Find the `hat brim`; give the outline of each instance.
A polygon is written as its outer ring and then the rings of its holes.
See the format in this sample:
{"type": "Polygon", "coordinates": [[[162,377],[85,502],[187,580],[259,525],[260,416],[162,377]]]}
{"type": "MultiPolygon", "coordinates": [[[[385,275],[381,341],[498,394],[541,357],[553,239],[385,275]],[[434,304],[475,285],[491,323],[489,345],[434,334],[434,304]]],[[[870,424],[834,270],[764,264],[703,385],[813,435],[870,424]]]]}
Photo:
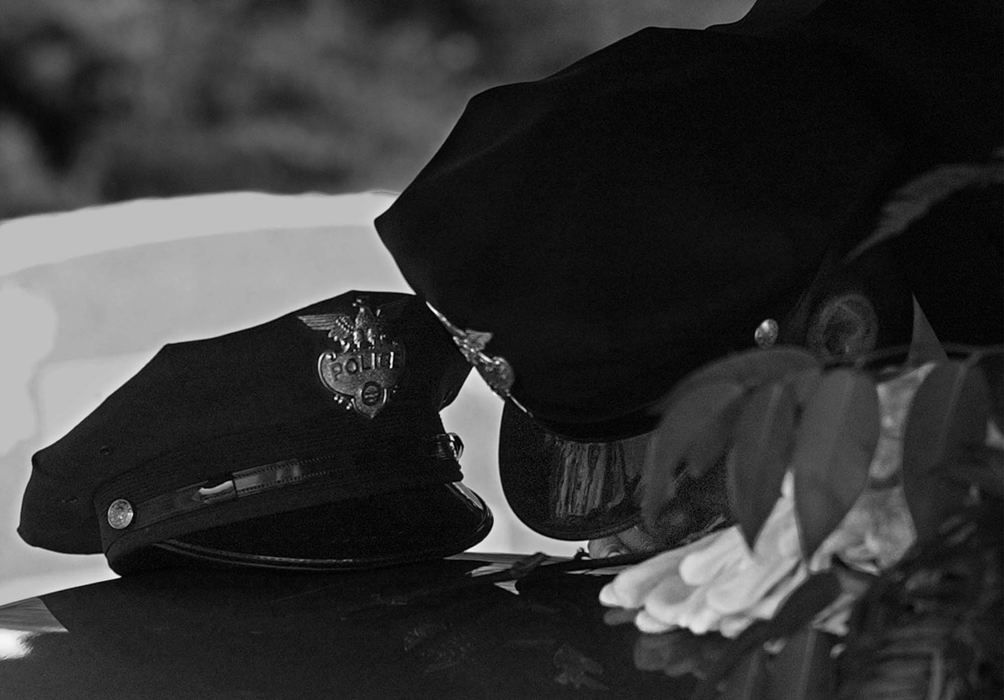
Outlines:
{"type": "Polygon", "coordinates": [[[642,522],[639,484],[649,445],[655,438],[655,429],[620,438],[623,433],[608,426],[596,426],[594,434],[611,436],[591,439],[558,435],[507,402],[502,417],[499,450],[500,478],[507,501],[519,519],[536,532],[555,539],[579,541],[606,537],[639,526],[646,538],[665,546],[675,546],[732,522],[727,496],[724,455],[700,477],[693,477],[681,464],[674,467],[675,495],[664,506],[655,522],[642,522]]]}
{"type": "Polygon", "coordinates": [[[573,541],[595,539],[627,530],[640,522],[640,510],[635,497],[641,469],[650,437],[648,433],[616,440],[592,441],[583,438],[569,439],[551,432],[507,402],[502,415],[499,449],[500,479],[505,496],[515,515],[534,531],[551,538],[573,541]]]}
{"type": "Polygon", "coordinates": [[[119,572],[168,566],[198,566],[323,571],[362,569],[444,557],[464,551],[484,539],[492,527],[493,517],[487,505],[475,492],[458,482],[372,495],[278,513],[185,534],[138,549],[117,560],[114,567],[119,572]]]}

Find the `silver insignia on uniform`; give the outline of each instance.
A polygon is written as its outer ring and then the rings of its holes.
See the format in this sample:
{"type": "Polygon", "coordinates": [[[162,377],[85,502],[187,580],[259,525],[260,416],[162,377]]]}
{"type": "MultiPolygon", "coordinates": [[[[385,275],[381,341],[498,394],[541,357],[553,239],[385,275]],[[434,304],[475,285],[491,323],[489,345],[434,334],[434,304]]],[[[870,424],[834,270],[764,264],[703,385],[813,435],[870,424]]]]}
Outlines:
{"type": "Polygon", "coordinates": [[[427,306],[450,333],[455,343],[465,358],[478,372],[491,389],[501,397],[511,399],[510,391],[515,379],[515,374],[510,364],[504,357],[488,355],[484,350],[492,338],[492,333],[469,330],[463,330],[453,324],[440,312],[427,302],[427,306]]]}
{"type": "Polygon", "coordinates": [[[358,311],[354,319],[346,314],[339,313],[302,315],[297,317],[312,330],[327,331],[328,337],[334,341],[336,349],[324,352],[318,357],[317,371],[323,385],[332,392],[336,401],[345,408],[372,419],[385,407],[404,370],[405,364],[405,348],[401,343],[388,337],[387,325],[363,303],[357,301],[358,311]]]}

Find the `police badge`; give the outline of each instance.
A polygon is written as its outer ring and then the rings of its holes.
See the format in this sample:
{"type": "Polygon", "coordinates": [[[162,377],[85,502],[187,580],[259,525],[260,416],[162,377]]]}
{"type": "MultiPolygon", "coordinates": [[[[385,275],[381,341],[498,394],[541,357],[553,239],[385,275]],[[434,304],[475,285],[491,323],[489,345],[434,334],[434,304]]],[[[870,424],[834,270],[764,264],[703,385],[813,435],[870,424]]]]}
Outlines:
{"type": "Polygon", "coordinates": [[[376,315],[360,300],[356,300],[358,311],[354,320],[347,314],[314,314],[297,316],[303,323],[313,330],[327,331],[328,337],[335,341],[336,349],[324,352],[318,357],[317,371],[322,384],[333,393],[335,400],[343,407],[371,420],[386,406],[405,368],[405,347],[388,336],[387,326],[379,316],[379,308],[376,315]]]}

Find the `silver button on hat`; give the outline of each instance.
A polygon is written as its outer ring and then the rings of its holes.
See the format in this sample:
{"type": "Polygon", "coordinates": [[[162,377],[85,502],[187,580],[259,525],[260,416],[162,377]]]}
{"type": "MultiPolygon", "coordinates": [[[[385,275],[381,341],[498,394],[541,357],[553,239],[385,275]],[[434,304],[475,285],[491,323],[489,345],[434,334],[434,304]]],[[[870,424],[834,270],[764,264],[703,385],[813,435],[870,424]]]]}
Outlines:
{"type": "Polygon", "coordinates": [[[779,334],[779,325],[777,321],[771,318],[763,320],[756,329],[754,335],[754,339],[758,347],[763,348],[770,348],[777,342],[779,334]]]}
{"type": "Polygon", "coordinates": [[[128,500],[122,499],[117,499],[110,504],[107,513],[107,520],[110,526],[114,529],[120,530],[128,527],[133,520],[135,513],[132,505],[128,500]]]}

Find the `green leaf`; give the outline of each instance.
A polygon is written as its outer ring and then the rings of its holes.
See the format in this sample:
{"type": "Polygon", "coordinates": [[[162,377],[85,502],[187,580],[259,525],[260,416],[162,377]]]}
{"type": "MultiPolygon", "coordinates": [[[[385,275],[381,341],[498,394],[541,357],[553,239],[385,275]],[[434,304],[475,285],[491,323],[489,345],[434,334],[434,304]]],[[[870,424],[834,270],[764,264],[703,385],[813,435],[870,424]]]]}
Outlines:
{"type": "Polygon", "coordinates": [[[745,656],[728,675],[724,688],[718,697],[721,700],[762,700],[764,691],[764,664],[766,657],[766,653],[762,647],[758,647],[745,656]]]}
{"type": "Polygon", "coordinates": [[[727,480],[730,509],[738,521],[746,541],[752,549],[761,528],[771,512],[780,494],[781,485],[787,466],[794,429],[797,405],[794,391],[788,384],[774,383],[759,387],[744,404],[736,426],[733,447],[727,463],[727,480]]]}
{"type": "Polygon", "coordinates": [[[822,610],[836,599],[842,591],[838,577],[831,570],[812,574],[784,600],[771,620],[756,621],[745,630],[727,647],[725,652],[707,672],[705,677],[694,691],[693,700],[710,700],[716,697],[718,684],[750,651],[771,640],[787,637],[794,634],[805,626],[822,610]]]}
{"type": "Polygon", "coordinates": [[[969,489],[963,484],[947,480],[944,466],[956,461],[965,461],[967,451],[984,443],[991,402],[986,380],[980,367],[952,361],[938,365],[930,372],[916,392],[908,413],[903,438],[903,485],[907,503],[920,541],[933,537],[944,519],[964,503],[969,489]]]}
{"type": "Polygon", "coordinates": [[[856,370],[841,368],[824,374],[815,392],[806,403],[796,434],[790,467],[794,475],[795,509],[804,556],[809,558],[830,533],[836,528],[867,485],[869,467],[879,438],[879,410],[875,385],[869,376],[856,370]]]}
{"type": "Polygon", "coordinates": [[[733,382],[721,382],[697,386],[672,405],[662,418],[650,440],[641,477],[642,501],[642,513],[653,534],[659,530],[656,526],[660,514],[676,493],[677,469],[696,439],[711,430],[722,411],[744,394],[744,386],[733,382]]]}
{"type": "Polygon", "coordinates": [[[770,382],[774,382],[801,370],[818,369],[821,365],[818,359],[806,350],[798,347],[781,346],[767,349],[754,349],[734,354],[701,367],[682,379],[673,389],[661,404],[660,411],[666,410],[696,388],[703,385],[723,383],[735,383],[751,387],[770,382]]]}
{"type": "Polygon", "coordinates": [[[907,361],[907,366],[916,367],[931,362],[946,362],[948,357],[915,296],[913,298],[913,325],[912,336],[907,361]]]}
{"type": "Polygon", "coordinates": [[[990,394],[991,406],[991,417],[999,431],[1004,432],[1004,348],[995,347],[981,356],[978,363],[985,375],[990,394]]]}
{"type": "Polygon", "coordinates": [[[832,603],[842,592],[840,580],[831,570],[812,574],[796,589],[788,596],[775,613],[773,619],[767,623],[771,633],[768,639],[774,639],[791,635],[807,624],[822,610],[832,603]]]}
{"type": "Polygon", "coordinates": [[[1004,499],[1004,452],[995,448],[985,446],[980,448],[984,453],[978,456],[972,453],[961,459],[953,461],[944,467],[949,478],[967,486],[975,486],[985,493],[1004,499]]]}
{"type": "Polygon", "coordinates": [[[741,396],[724,407],[721,411],[695,439],[684,457],[689,475],[694,479],[698,479],[705,475],[726,453],[732,442],[734,430],[744,403],[743,396],[741,396]]]}
{"type": "Polygon", "coordinates": [[[830,655],[834,640],[830,635],[808,627],[804,627],[786,640],[784,647],[773,661],[770,677],[770,697],[800,700],[827,699],[832,696],[835,684],[833,662],[830,655]]]}
{"type": "Polygon", "coordinates": [[[783,380],[792,388],[799,406],[804,406],[810,397],[815,393],[822,375],[822,370],[819,366],[800,370],[789,375],[783,380]]]}
{"type": "Polygon", "coordinates": [[[685,461],[690,475],[695,478],[702,477],[726,450],[731,441],[733,425],[738,418],[739,401],[745,389],[780,380],[803,371],[819,371],[820,363],[812,354],[801,348],[779,347],[767,349],[755,349],[735,354],[705,365],[681,380],[659,405],[662,417],[647,454],[641,482],[643,515],[650,526],[654,526],[662,509],[676,494],[676,466],[685,461]]]}

